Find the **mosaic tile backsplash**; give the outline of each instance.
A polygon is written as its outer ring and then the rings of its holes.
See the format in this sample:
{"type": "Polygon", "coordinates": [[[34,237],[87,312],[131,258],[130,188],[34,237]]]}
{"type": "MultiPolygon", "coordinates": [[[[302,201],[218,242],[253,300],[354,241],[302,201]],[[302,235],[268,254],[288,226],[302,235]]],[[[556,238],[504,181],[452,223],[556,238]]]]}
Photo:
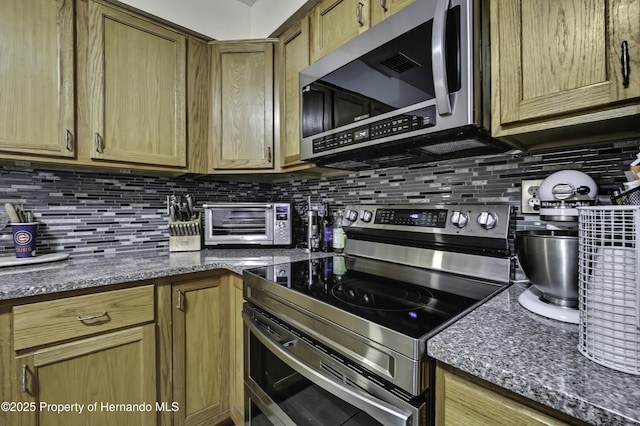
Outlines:
{"type": "MultiPolygon", "coordinates": [[[[542,179],[558,169],[577,169],[586,172],[598,182],[602,200],[607,201],[609,192],[624,181],[624,172],[635,158],[640,146],[640,140],[627,140],[595,146],[530,154],[514,150],[503,154],[448,161],[443,163],[355,172],[339,176],[295,180],[275,184],[201,180],[190,176],[172,178],[53,170],[25,169],[0,165],[0,205],[9,202],[22,204],[25,209],[32,211],[40,225],[38,253],[70,252],[73,256],[168,248],[166,195],[190,193],[198,204],[208,201],[265,201],[276,200],[292,202],[302,215],[309,195],[313,204],[327,202],[335,208],[354,202],[381,204],[404,203],[449,203],[508,202],[520,209],[520,184],[522,179],[542,179]]],[[[8,226],[0,232],[0,256],[9,256],[14,251],[8,226]]],[[[523,216],[517,218],[524,223],[523,216]]]]}

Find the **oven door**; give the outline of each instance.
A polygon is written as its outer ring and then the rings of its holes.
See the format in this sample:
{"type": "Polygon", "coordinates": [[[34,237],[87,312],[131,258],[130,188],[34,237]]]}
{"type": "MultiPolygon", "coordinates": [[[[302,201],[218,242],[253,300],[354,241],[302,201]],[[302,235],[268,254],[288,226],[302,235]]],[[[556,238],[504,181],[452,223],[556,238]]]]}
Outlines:
{"type": "Polygon", "coordinates": [[[248,203],[230,204],[222,204],[204,205],[205,219],[205,245],[223,245],[246,244],[269,245],[273,244],[274,232],[274,209],[272,204],[248,203]]]}
{"type": "Polygon", "coordinates": [[[338,354],[328,351],[310,339],[265,312],[246,304],[243,312],[245,344],[245,402],[247,409],[246,425],[392,425],[417,426],[426,424],[426,395],[420,397],[394,392],[382,382],[378,382],[365,372],[357,367],[344,362],[338,354]]]}

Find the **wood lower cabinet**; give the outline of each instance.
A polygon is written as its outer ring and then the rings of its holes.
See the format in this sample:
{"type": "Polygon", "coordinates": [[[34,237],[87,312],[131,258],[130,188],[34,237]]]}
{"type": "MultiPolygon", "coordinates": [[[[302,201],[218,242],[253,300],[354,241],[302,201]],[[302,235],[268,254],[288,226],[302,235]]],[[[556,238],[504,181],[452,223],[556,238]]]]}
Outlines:
{"type": "Polygon", "coordinates": [[[6,413],[3,424],[20,425],[63,425],[68,426],[94,424],[119,426],[124,424],[157,425],[156,354],[156,333],[154,321],[154,285],[137,287],[20,305],[0,310],[0,347],[4,355],[0,359],[3,372],[12,372],[3,377],[3,399],[21,404],[22,410],[6,413]],[[66,411],[59,411],[60,404],[69,404],[66,411]],[[126,408],[138,403],[138,409],[126,408]]]}
{"type": "Polygon", "coordinates": [[[179,410],[173,413],[173,425],[184,425],[215,424],[229,418],[229,393],[230,389],[229,354],[229,294],[224,274],[206,273],[171,281],[172,295],[172,365],[173,401],[178,403],[179,410]]]}
{"type": "Polygon", "coordinates": [[[492,136],[513,140],[523,147],[543,148],[569,144],[577,139],[581,142],[602,141],[604,135],[632,136],[638,133],[638,121],[640,114],[640,75],[632,70],[640,68],[640,0],[606,0],[598,1],[566,0],[550,2],[536,2],[517,0],[500,0],[491,2],[492,136]],[[624,78],[621,60],[623,43],[629,53],[628,81],[624,78]]]}
{"type": "Polygon", "coordinates": [[[50,347],[17,358],[18,372],[17,382],[23,384],[21,401],[37,404],[38,408],[34,413],[25,414],[22,424],[27,425],[68,426],[93,424],[118,426],[128,424],[152,426],[156,424],[155,337],[155,328],[153,324],[149,324],[50,347]],[[69,403],[70,411],[57,411],[57,407],[61,407],[69,403]],[[141,408],[126,408],[134,405],[141,408]]]}
{"type": "Polygon", "coordinates": [[[244,341],[242,311],[242,307],[244,302],[243,293],[243,280],[241,276],[231,272],[228,276],[228,281],[230,293],[230,339],[229,347],[231,348],[230,359],[230,370],[231,374],[230,381],[230,398],[231,418],[237,426],[244,424],[244,416],[245,412],[244,401],[244,341]]]}
{"type": "Polygon", "coordinates": [[[244,43],[213,43],[213,101],[211,141],[211,172],[220,171],[224,173],[242,170],[272,170],[275,164],[274,137],[274,103],[273,80],[274,41],[253,41],[244,43]]]}
{"type": "Polygon", "coordinates": [[[0,154],[26,154],[53,157],[74,157],[76,152],[75,141],[75,106],[74,63],[75,59],[74,40],[74,0],[45,1],[39,0],[0,0],[0,27],[2,31],[0,38],[0,56],[2,60],[0,89],[0,154]]]}
{"type": "Polygon", "coordinates": [[[439,363],[436,370],[436,426],[450,426],[466,425],[483,426],[544,425],[554,426],[575,425],[587,425],[585,423],[561,413],[555,412],[538,404],[504,390],[500,390],[493,384],[491,389],[476,379],[449,366],[439,363]]]}

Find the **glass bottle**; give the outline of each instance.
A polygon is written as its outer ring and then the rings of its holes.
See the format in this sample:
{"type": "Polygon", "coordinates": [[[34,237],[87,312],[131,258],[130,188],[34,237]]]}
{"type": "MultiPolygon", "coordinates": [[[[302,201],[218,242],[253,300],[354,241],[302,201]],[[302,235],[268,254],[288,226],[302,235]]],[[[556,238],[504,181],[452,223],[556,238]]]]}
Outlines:
{"type": "Polygon", "coordinates": [[[321,248],[323,252],[329,252],[333,251],[333,228],[334,223],[333,218],[330,211],[329,205],[325,203],[325,210],[322,223],[322,230],[323,228],[321,248]]]}
{"type": "Polygon", "coordinates": [[[333,232],[333,237],[332,241],[333,247],[334,252],[343,254],[346,240],[346,236],[342,225],[343,215],[343,210],[337,210],[334,215],[333,232]]]}

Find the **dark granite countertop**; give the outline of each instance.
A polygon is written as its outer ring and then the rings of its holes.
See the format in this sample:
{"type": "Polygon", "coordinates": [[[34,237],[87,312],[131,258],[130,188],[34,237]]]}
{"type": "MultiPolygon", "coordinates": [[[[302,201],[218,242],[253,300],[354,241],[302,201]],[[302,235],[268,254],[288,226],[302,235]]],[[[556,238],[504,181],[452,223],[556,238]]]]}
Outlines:
{"type": "MultiPolygon", "coordinates": [[[[577,418],[598,425],[640,424],[640,377],[616,371],[589,360],[578,352],[578,326],[547,319],[522,308],[516,300],[524,286],[515,284],[428,341],[428,354],[438,360],[492,383],[577,418]]],[[[249,249],[207,249],[197,252],[170,253],[166,251],[146,251],[89,257],[85,256],[49,263],[0,268],[0,300],[9,302],[14,299],[117,284],[216,269],[226,269],[239,273],[249,267],[289,262],[328,255],[324,253],[310,254],[300,249],[253,248],[249,249]]]]}
{"type": "Polygon", "coordinates": [[[526,286],[515,284],[429,340],[427,347],[428,354],[435,359],[571,416],[596,425],[640,425],[640,376],[616,371],[588,359],[578,351],[579,326],[542,317],[521,307],[516,299],[526,286]]]}
{"type": "MultiPolygon", "coordinates": [[[[309,259],[310,253],[300,249],[266,248],[248,248],[246,249],[208,249],[192,252],[145,251],[89,257],[85,256],[48,263],[29,265],[6,267],[0,269],[0,301],[61,292],[144,280],[208,270],[227,269],[241,274],[244,268],[309,259]]],[[[321,257],[329,254],[320,252],[311,254],[314,257],[321,257]]]]}

